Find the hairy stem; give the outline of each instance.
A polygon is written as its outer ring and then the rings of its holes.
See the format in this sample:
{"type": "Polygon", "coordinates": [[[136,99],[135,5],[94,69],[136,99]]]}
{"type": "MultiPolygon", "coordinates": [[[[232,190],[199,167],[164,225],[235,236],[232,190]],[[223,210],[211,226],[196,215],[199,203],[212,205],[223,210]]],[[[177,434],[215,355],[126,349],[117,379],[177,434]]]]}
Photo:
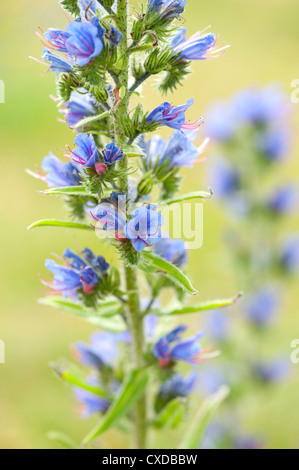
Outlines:
{"type": "MultiPolygon", "coordinates": [[[[118,78],[121,86],[125,91],[123,99],[120,102],[114,112],[115,136],[116,145],[123,147],[126,143],[127,139],[124,133],[122,122],[128,111],[128,101],[129,97],[128,86],[128,76],[129,62],[127,50],[128,46],[128,0],[117,0],[117,15],[116,20],[118,28],[123,35],[123,40],[121,44],[123,61],[122,66],[122,71],[118,78]]],[[[143,321],[140,308],[140,301],[136,268],[128,265],[125,268],[126,290],[129,292],[126,313],[130,331],[132,336],[132,360],[135,367],[139,368],[144,365],[143,352],[143,321]]],[[[136,405],[135,414],[134,448],[141,449],[146,448],[146,399],[144,395],[136,405]]],[[[128,177],[126,173],[120,177],[119,182],[120,188],[128,194],[128,177]]],[[[128,160],[125,155],[119,165],[121,170],[128,170],[128,160]]]]}

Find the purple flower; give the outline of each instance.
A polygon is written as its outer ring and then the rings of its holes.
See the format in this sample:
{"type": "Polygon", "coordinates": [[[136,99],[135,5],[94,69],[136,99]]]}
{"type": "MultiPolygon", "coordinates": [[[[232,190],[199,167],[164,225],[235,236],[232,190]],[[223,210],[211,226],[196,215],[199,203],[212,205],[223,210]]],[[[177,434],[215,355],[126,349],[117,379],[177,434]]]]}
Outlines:
{"type": "Polygon", "coordinates": [[[107,400],[99,396],[78,387],[73,389],[76,399],[83,405],[81,414],[82,418],[86,419],[90,417],[93,413],[106,413],[111,403],[107,400]]]}
{"type": "Polygon", "coordinates": [[[155,253],[165,259],[169,262],[179,267],[183,266],[187,263],[188,259],[188,253],[184,241],[179,239],[175,240],[168,238],[161,238],[155,245],[154,249],[155,253]]]}
{"type": "Polygon", "coordinates": [[[70,100],[66,102],[62,105],[61,111],[66,117],[68,125],[72,128],[80,121],[84,118],[96,114],[96,110],[93,96],[89,93],[83,88],[79,88],[78,91],[75,90],[72,92],[70,100]]]}
{"type": "Polygon", "coordinates": [[[245,314],[248,320],[252,322],[255,325],[260,327],[264,326],[270,322],[274,316],[279,305],[279,299],[277,293],[271,287],[267,287],[259,290],[250,296],[245,305],[245,314]]]}
{"type": "Polygon", "coordinates": [[[155,206],[149,204],[145,207],[143,206],[137,209],[131,214],[132,218],[126,225],[124,229],[124,232],[127,238],[131,240],[132,244],[136,251],[141,251],[148,246],[156,243],[161,237],[161,231],[160,227],[164,224],[164,219],[161,214],[161,213],[157,211],[155,206]]]}
{"type": "Polygon", "coordinates": [[[42,60],[43,59],[50,63],[50,70],[54,72],[56,72],[57,75],[61,73],[70,73],[72,72],[72,68],[73,62],[69,59],[65,59],[60,56],[59,55],[52,52],[47,48],[44,48],[42,56],[42,60]]]}
{"type": "Polygon", "coordinates": [[[240,91],[234,97],[232,101],[236,116],[237,119],[244,122],[248,122],[254,124],[266,123],[267,124],[284,117],[287,112],[286,97],[280,88],[275,85],[270,85],[262,89],[256,88],[252,88],[240,91]]]}
{"type": "Polygon", "coordinates": [[[45,39],[46,38],[47,42],[45,45],[50,49],[55,50],[62,53],[67,53],[68,51],[66,47],[66,41],[70,38],[70,34],[69,33],[62,30],[51,28],[49,28],[44,34],[45,39]]]}
{"type": "Polygon", "coordinates": [[[222,55],[224,51],[228,46],[220,47],[223,45],[216,47],[217,38],[215,34],[211,33],[203,34],[203,31],[197,33],[188,39],[184,38],[185,28],[183,31],[179,31],[177,35],[172,40],[171,45],[175,46],[174,51],[175,53],[179,53],[181,59],[189,61],[190,60],[203,60],[212,58],[216,58],[222,55]]]}
{"type": "Polygon", "coordinates": [[[182,375],[178,374],[174,374],[167,382],[163,383],[160,389],[159,394],[163,396],[167,396],[168,398],[181,397],[185,397],[189,395],[193,391],[198,377],[195,372],[191,372],[187,377],[183,377],[182,375]]]}
{"type": "Polygon", "coordinates": [[[275,383],[280,382],[286,378],[290,371],[290,365],[288,360],[284,357],[279,357],[275,359],[267,362],[259,362],[253,365],[253,370],[254,374],[261,380],[268,383],[275,383]]]}
{"type": "Polygon", "coordinates": [[[235,112],[233,108],[230,103],[226,103],[223,101],[219,101],[212,105],[208,111],[205,116],[205,126],[206,134],[211,138],[217,141],[223,142],[231,139],[234,135],[237,130],[238,122],[235,117],[235,112]]]}
{"type": "Polygon", "coordinates": [[[62,293],[64,297],[76,297],[81,288],[85,294],[93,293],[95,287],[100,281],[100,276],[106,273],[106,272],[109,267],[104,258],[100,256],[96,257],[87,247],[79,256],[69,249],[66,249],[64,253],[65,265],[59,265],[52,260],[46,260],[45,266],[53,273],[53,280],[50,282],[43,280],[43,283],[52,289],[57,293],[62,293]]]}
{"type": "Polygon", "coordinates": [[[288,272],[293,272],[298,271],[299,265],[299,235],[293,235],[284,241],[282,248],[282,252],[280,258],[280,262],[283,268],[288,272]]]}
{"type": "Polygon", "coordinates": [[[161,12],[161,17],[165,20],[171,20],[175,18],[179,18],[179,15],[184,12],[185,7],[187,3],[186,0],[148,0],[148,10],[154,13],[161,12]]]}
{"type": "Polygon", "coordinates": [[[284,214],[292,212],[295,208],[298,200],[298,195],[296,190],[293,185],[289,184],[276,190],[270,197],[268,202],[268,206],[270,210],[274,213],[279,214],[284,214]]]}
{"type": "Polygon", "coordinates": [[[110,27],[109,38],[110,44],[114,47],[118,45],[122,40],[123,36],[121,32],[116,28],[113,26],[110,27]]]}
{"type": "Polygon", "coordinates": [[[98,22],[98,18],[93,18],[92,22],[84,21],[80,22],[78,21],[74,21],[67,26],[68,37],[65,44],[68,53],[76,58],[79,66],[81,67],[87,64],[101,53],[104,46],[103,39],[105,29],[101,28],[98,22]]]}
{"type": "Polygon", "coordinates": [[[79,171],[75,164],[71,162],[63,163],[54,155],[51,153],[42,160],[42,169],[49,174],[40,178],[47,183],[49,187],[57,187],[74,186],[79,184],[83,180],[79,171]]]}
{"type": "Polygon", "coordinates": [[[232,197],[240,188],[240,176],[238,172],[234,166],[223,158],[217,158],[214,163],[209,169],[209,183],[213,189],[215,195],[222,198],[226,197],[232,197]]]}
{"type": "Polygon", "coordinates": [[[202,332],[192,337],[182,340],[181,335],[188,327],[181,325],[168,334],[160,339],[154,344],[152,352],[155,357],[159,360],[159,364],[163,367],[168,366],[171,362],[179,360],[184,361],[192,365],[195,365],[201,362],[200,356],[203,351],[200,345],[199,340],[203,334],[202,332]]]}
{"type": "Polygon", "coordinates": [[[156,135],[147,141],[143,141],[141,145],[146,155],[146,159],[154,164],[158,161],[160,167],[167,159],[172,167],[177,167],[185,166],[191,168],[198,158],[198,156],[205,152],[208,142],[208,138],[202,144],[198,149],[193,143],[197,133],[194,132],[190,132],[186,134],[176,130],[172,135],[167,142],[160,136],[156,135]]]}
{"type": "Polygon", "coordinates": [[[94,209],[90,212],[90,216],[91,216],[93,220],[101,224],[104,230],[118,231],[123,229],[127,221],[117,212],[113,209],[111,205],[100,204],[94,209]]]}
{"type": "Polygon", "coordinates": [[[97,148],[92,134],[88,135],[89,134],[80,134],[76,137],[74,142],[77,147],[74,151],[71,151],[73,161],[78,164],[82,166],[83,168],[94,167],[95,163],[99,156],[97,148]]]}
{"type": "Polygon", "coordinates": [[[117,161],[122,159],[123,157],[123,153],[121,149],[122,148],[117,147],[114,142],[110,142],[103,151],[104,160],[107,165],[111,165],[115,163],[117,161]]]}
{"type": "Polygon", "coordinates": [[[206,320],[206,329],[210,337],[217,342],[221,342],[227,340],[229,333],[229,320],[227,315],[224,309],[217,309],[208,314],[206,320]]]}
{"type": "Polygon", "coordinates": [[[186,123],[185,113],[190,106],[194,103],[194,99],[189,99],[185,105],[177,106],[172,106],[169,102],[165,102],[156,108],[147,116],[146,121],[150,123],[154,122],[160,125],[164,125],[177,130],[184,129],[195,129],[199,127],[199,121],[194,122],[190,123],[186,123]]]}
{"type": "Polygon", "coordinates": [[[111,367],[114,363],[119,353],[118,343],[130,343],[130,334],[127,332],[122,333],[96,332],[91,336],[89,345],[82,342],[77,342],[74,348],[74,357],[81,363],[88,366],[98,368],[107,367],[111,367]]]}
{"type": "Polygon", "coordinates": [[[288,151],[290,146],[291,136],[289,130],[285,128],[280,124],[277,128],[269,129],[261,135],[258,136],[256,143],[258,150],[262,152],[269,160],[275,162],[281,160],[285,156],[288,151]]]}

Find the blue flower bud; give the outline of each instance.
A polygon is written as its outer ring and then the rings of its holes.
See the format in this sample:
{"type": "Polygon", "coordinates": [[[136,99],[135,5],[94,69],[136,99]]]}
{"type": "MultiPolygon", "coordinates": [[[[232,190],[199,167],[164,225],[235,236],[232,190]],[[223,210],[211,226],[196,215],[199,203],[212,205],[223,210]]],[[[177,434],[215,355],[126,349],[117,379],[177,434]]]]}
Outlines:
{"type": "Polygon", "coordinates": [[[110,142],[103,151],[104,160],[107,165],[111,165],[115,163],[117,161],[122,159],[123,157],[123,153],[121,149],[122,148],[117,147],[114,142],[110,142]]]}

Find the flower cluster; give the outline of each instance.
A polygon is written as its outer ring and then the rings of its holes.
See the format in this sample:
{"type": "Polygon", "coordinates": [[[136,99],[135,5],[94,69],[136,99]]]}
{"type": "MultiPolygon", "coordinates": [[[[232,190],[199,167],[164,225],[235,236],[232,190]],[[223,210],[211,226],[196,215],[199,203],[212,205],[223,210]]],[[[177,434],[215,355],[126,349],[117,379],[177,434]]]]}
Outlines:
{"type": "MultiPolygon", "coordinates": [[[[203,332],[184,339],[185,325],[175,326],[167,321],[175,297],[181,309],[185,295],[197,293],[184,271],[189,257],[185,242],[162,234],[164,201],[171,205],[173,196],[179,189],[181,167],[191,167],[205,158],[200,158],[207,146],[207,139],[199,146],[195,144],[202,118],[190,123],[186,115],[194,100],[189,98],[182,106],[165,101],[151,111],[144,111],[140,102],[133,110],[131,99],[136,89],[147,79],[158,74],[162,77],[157,88],[165,94],[179,86],[188,75],[190,61],[220,56],[223,50],[214,34],[201,32],[189,39],[185,38],[185,30],[176,26],[187,5],[187,0],[149,0],[132,10],[132,21],[128,21],[128,0],[61,0],[60,4],[67,13],[70,22],[65,29],[50,28],[38,33],[44,46],[42,58],[56,75],[56,102],[61,117],[59,121],[74,131],[74,145],[66,145],[66,163],[51,153],[43,159],[41,171],[31,174],[45,182],[49,187],[44,193],[62,195],[69,216],[66,220],[44,219],[32,226],[53,226],[85,230],[89,234],[101,229],[107,239],[107,252],[114,251],[119,257],[124,269],[109,265],[103,256],[94,254],[88,247],[78,254],[69,249],[56,261],[48,259],[45,264],[52,278],[41,282],[50,289],[42,303],[57,307],[103,330],[92,334],[89,344],[78,342],[73,349],[76,366],[54,367],[60,377],[73,386],[76,399],[80,404],[83,418],[96,413],[106,414],[103,430],[118,424],[120,428],[133,429],[138,447],[145,448],[147,428],[161,421],[167,406],[180,406],[180,412],[175,420],[177,426],[187,411],[186,400],[195,387],[197,376],[194,370],[184,378],[178,370],[181,365],[197,366],[218,354],[200,345],[203,332]],[[158,136],[148,138],[148,134],[158,130],[163,126],[174,131],[167,141],[158,136]],[[166,290],[175,294],[166,297],[170,300],[165,312],[159,296],[166,290]],[[151,407],[151,420],[147,416],[147,400],[151,407]],[[140,298],[140,292],[146,292],[146,298],[140,298]],[[150,373],[156,378],[149,384],[150,373]]],[[[88,445],[101,431],[96,430],[85,438],[84,446],[88,445]]],[[[214,308],[215,301],[207,301],[205,309],[214,308]]]]}

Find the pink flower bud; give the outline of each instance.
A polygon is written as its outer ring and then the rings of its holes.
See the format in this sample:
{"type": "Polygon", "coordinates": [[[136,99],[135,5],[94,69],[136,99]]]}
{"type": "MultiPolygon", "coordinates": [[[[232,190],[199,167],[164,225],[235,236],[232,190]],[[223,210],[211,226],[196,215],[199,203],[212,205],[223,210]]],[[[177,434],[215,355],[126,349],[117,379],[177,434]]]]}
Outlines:
{"type": "Polygon", "coordinates": [[[106,173],[107,169],[107,167],[105,163],[101,163],[97,162],[95,165],[95,168],[98,175],[101,176],[106,173]]]}

